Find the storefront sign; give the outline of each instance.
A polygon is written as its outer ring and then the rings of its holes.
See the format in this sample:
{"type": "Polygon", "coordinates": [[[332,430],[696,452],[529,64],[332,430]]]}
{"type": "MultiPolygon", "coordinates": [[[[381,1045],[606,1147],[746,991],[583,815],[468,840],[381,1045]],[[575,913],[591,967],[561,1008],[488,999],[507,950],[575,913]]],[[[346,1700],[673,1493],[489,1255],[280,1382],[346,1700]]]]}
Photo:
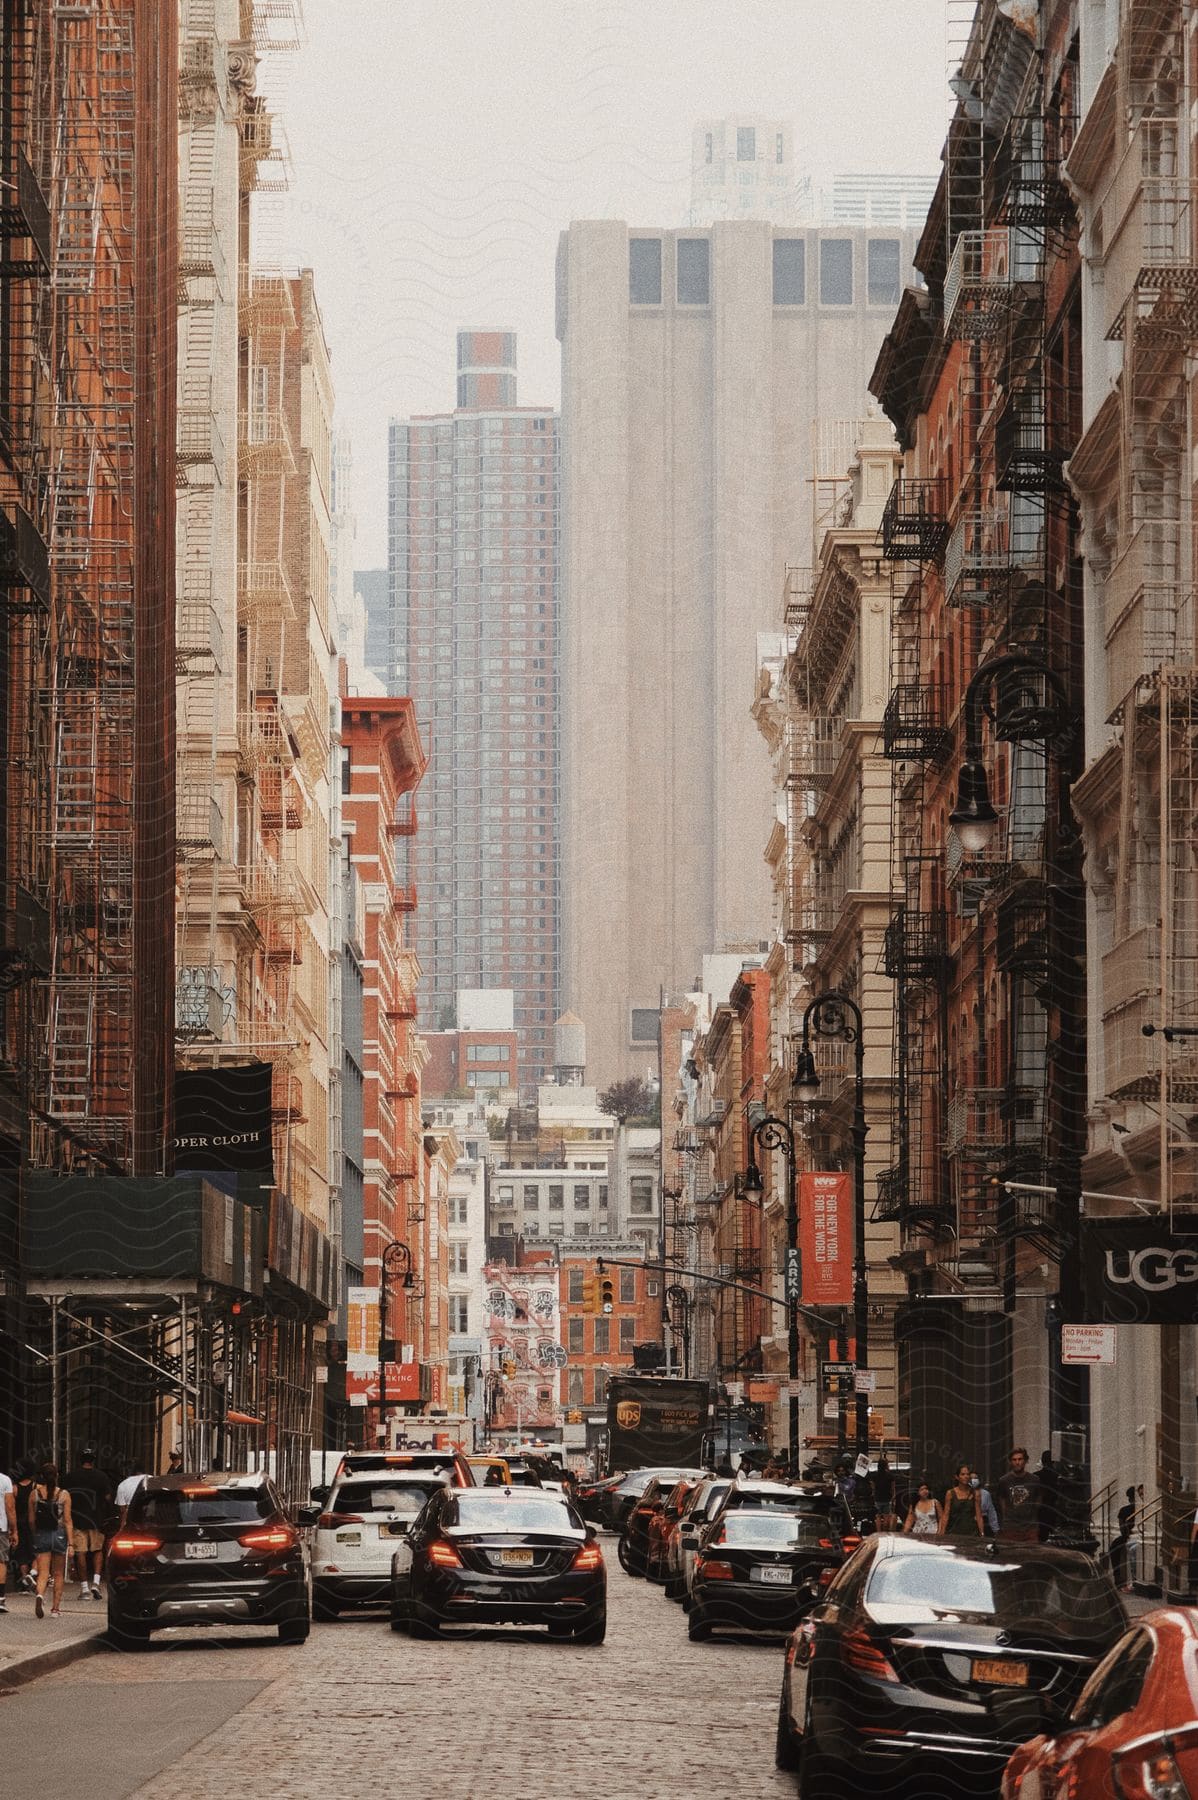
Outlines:
{"type": "Polygon", "coordinates": [[[1082,1226],[1082,1267],[1085,1317],[1088,1322],[1141,1324],[1198,1323],[1198,1236],[1180,1236],[1170,1232],[1166,1218],[1139,1217],[1134,1219],[1086,1219],[1082,1226]]]}
{"type": "Polygon", "coordinates": [[[802,1259],[802,1302],[814,1306],[847,1306],[852,1298],[851,1237],[851,1177],[844,1172],[805,1172],[800,1176],[800,1240],[802,1259]]]}
{"type": "Polygon", "coordinates": [[[237,1068],[176,1070],[174,1080],[175,1148],[176,1167],[181,1171],[225,1170],[253,1172],[264,1186],[273,1183],[273,1154],[271,1121],[272,1065],[260,1062],[237,1068]]]}

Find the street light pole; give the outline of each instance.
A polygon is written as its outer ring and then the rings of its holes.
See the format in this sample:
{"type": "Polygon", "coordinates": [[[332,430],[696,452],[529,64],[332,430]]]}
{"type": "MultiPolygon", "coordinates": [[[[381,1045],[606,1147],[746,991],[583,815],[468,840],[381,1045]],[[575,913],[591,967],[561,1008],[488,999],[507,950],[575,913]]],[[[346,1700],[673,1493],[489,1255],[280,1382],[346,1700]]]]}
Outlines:
{"type": "Polygon", "coordinates": [[[386,1375],[388,1337],[387,1332],[388,1290],[389,1279],[395,1274],[402,1272],[403,1286],[410,1289],[414,1284],[411,1249],[400,1240],[393,1240],[384,1247],[380,1267],[378,1358],[379,1362],[379,1434],[386,1449],[387,1422],[386,1415],[387,1402],[386,1375]]]}
{"type": "MultiPolygon", "coordinates": [[[[810,1100],[818,1097],[819,1081],[811,1049],[811,1036],[837,1039],[854,1046],[854,1103],[850,1135],[854,1181],[854,1244],[853,1311],[856,1367],[861,1371],[869,1368],[869,1319],[868,1268],[865,1237],[865,1164],[867,1129],[864,1095],[864,1039],[862,1010],[852,998],[834,990],[813,997],[803,1013],[801,1047],[796,1067],[795,1086],[800,1098],[810,1100]]],[[[855,1393],[855,1435],[857,1455],[869,1455],[869,1394],[862,1388],[855,1393]]]]}
{"type": "Polygon", "coordinates": [[[753,1124],[750,1136],[750,1160],[743,1185],[746,1194],[762,1194],[764,1186],[755,1153],[757,1145],[766,1150],[783,1149],[786,1157],[788,1181],[786,1227],[788,1253],[785,1285],[788,1315],[788,1374],[789,1396],[788,1425],[788,1452],[791,1471],[798,1469],[799,1401],[797,1389],[799,1374],[799,1306],[801,1291],[801,1272],[798,1227],[798,1206],[796,1147],[793,1128],[778,1115],[767,1114],[753,1124]]]}
{"type": "Polygon", "coordinates": [[[666,1312],[666,1323],[682,1340],[683,1377],[688,1379],[690,1372],[690,1310],[691,1298],[687,1290],[679,1284],[672,1284],[666,1289],[663,1297],[668,1306],[675,1310],[666,1312]]]}

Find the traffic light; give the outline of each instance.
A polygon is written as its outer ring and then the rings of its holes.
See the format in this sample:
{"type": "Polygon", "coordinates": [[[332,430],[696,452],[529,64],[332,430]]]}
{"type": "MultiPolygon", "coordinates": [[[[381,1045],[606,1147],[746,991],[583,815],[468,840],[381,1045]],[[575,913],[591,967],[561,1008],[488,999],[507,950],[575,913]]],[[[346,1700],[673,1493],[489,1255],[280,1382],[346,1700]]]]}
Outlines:
{"type": "Polygon", "coordinates": [[[615,1300],[614,1282],[610,1276],[604,1276],[600,1282],[600,1311],[605,1315],[610,1315],[614,1312],[615,1300]]]}
{"type": "Polygon", "coordinates": [[[601,1302],[599,1288],[599,1278],[593,1275],[585,1275],[582,1282],[582,1311],[588,1315],[597,1315],[601,1309],[601,1302]]]}

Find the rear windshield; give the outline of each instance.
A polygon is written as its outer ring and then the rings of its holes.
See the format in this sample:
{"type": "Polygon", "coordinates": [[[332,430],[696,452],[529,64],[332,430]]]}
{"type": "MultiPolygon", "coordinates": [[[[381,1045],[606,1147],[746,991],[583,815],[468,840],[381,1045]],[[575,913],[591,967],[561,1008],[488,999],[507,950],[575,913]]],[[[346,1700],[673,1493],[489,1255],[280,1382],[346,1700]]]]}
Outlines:
{"type": "Polygon", "coordinates": [[[797,1492],[770,1494],[738,1491],[734,1489],[728,1499],[729,1510],[775,1511],[793,1515],[826,1518],[837,1503],[832,1496],[807,1495],[797,1492]]]}
{"type": "Polygon", "coordinates": [[[580,1528],[566,1506],[559,1501],[523,1495],[509,1499],[474,1497],[463,1493],[458,1497],[451,1514],[446,1515],[447,1524],[456,1524],[464,1530],[501,1533],[513,1532],[517,1533],[530,1532],[560,1533],[580,1528]]]}
{"type": "Polygon", "coordinates": [[[143,1487],[135,1497],[130,1508],[130,1522],[165,1527],[216,1524],[240,1524],[270,1517],[274,1509],[271,1497],[264,1488],[236,1489],[221,1488],[147,1492],[143,1487]]]}
{"type": "Polygon", "coordinates": [[[374,1482],[359,1481],[341,1486],[335,1494],[332,1509],[335,1514],[379,1512],[414,1518],[423,1508],[428,1498],[441,1484],[433,1480],[420,1484],[381,1479],[374,1482]]]}
{"type": "Polygon", "coordinates": [[[808,1546],[818,1546],[822,1538],[834,1542],[835,1535],[828,1519],[743,1509],[726,1515],[722,1527],[716,1528],[718,1541],[731,1545],[808,1546]]]}
{"type": "Polygon", "coordinates": [[[517,1468],[510,1469],[510,1482],[506,1485],[534,1488],[540,1488],[542,1484],[540,1478],[535,1471],[529,1468],[517,1468]]]}
{"type": "Polygon", "coordinates": [[[1100,1572],[936,1556],[918,1555],[883,1559],[874,1565],[865,1598],[867,1605],[912,1606],[920,1616],[985,1620],[1034,1632],[1039,1627],[1088,1638],[1118,1637],[1125,1623],[1113,1586],[1100,1572]]]}

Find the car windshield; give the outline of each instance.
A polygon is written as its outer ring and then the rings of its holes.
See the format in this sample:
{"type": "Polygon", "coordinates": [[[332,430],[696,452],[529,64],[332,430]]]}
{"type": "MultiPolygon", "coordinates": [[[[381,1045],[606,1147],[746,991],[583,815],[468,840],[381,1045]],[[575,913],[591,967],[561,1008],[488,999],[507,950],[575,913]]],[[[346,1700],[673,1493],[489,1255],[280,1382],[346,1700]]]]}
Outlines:
{"type": "Polygon", "coordinates": [[[911,1607],[919,1618],[963,1618],[992,1621],[998,1625],[1066,1632],[1074,1636],[1104,1638],[1117,1635],[1125,1626],[1115,1591],[1108,1581],[1092,1571],[1041,1564],[986,1562],[948,1556],[919,1555],[884,1559],[875,1564],[865,1598],[867,1606],[911,1607]]]}
{"type": "Polygon", "coordinates": [[[337,1490],[333,1503],[333,1514],[388,1513],[414,1518],[424,1506],[431,1492],[435,1491],[437,1483],[418,1484],[391,1480],[378,1480],[371,1482],[356,1482],[344,1485],[337,1490]]]}
{"type": "Polygon", "coordinates": [[[756,1545],[778,1547],[817,1544],[822,1534],[827,1534],[827,1522],[805,1517],[745,1509],[726,1516],[723,1526],[717,1529],[718,1541],[734,1546],[750,1547],[756,1545]]]}
{"type": "Polygon", "coordinates": [[[734,1490],[729,1497],[729,1510],[773,1511],[794,1515],[827,1517],[833,1505],[831,1497],[820,1495],[806,1495],[796,1491],[780,1493],[761,1493],[750,1491],[738,1493],[734,1490]]]}
{"type": "Polygon", "coordinates": [[[446,1523],[467,1531],[495,1533],[563,1533],[579,1529],[566,1506],[560,1501],[531,1495],[515,1497],[475,1497],[462,1494],[446,1517],[446,1523]]]}
{"type": "Polygon", "coordinates": [[[130,1523],[164,1527],[218,1524],[242,1524],[270,1517],[275,1509],[270,1494],[262,1487],[231,1488],[220,1486],[196,1487],[190,1489],[147,1492],[144,1488],[135,1497],[130,1509],[130,1523]]]}

